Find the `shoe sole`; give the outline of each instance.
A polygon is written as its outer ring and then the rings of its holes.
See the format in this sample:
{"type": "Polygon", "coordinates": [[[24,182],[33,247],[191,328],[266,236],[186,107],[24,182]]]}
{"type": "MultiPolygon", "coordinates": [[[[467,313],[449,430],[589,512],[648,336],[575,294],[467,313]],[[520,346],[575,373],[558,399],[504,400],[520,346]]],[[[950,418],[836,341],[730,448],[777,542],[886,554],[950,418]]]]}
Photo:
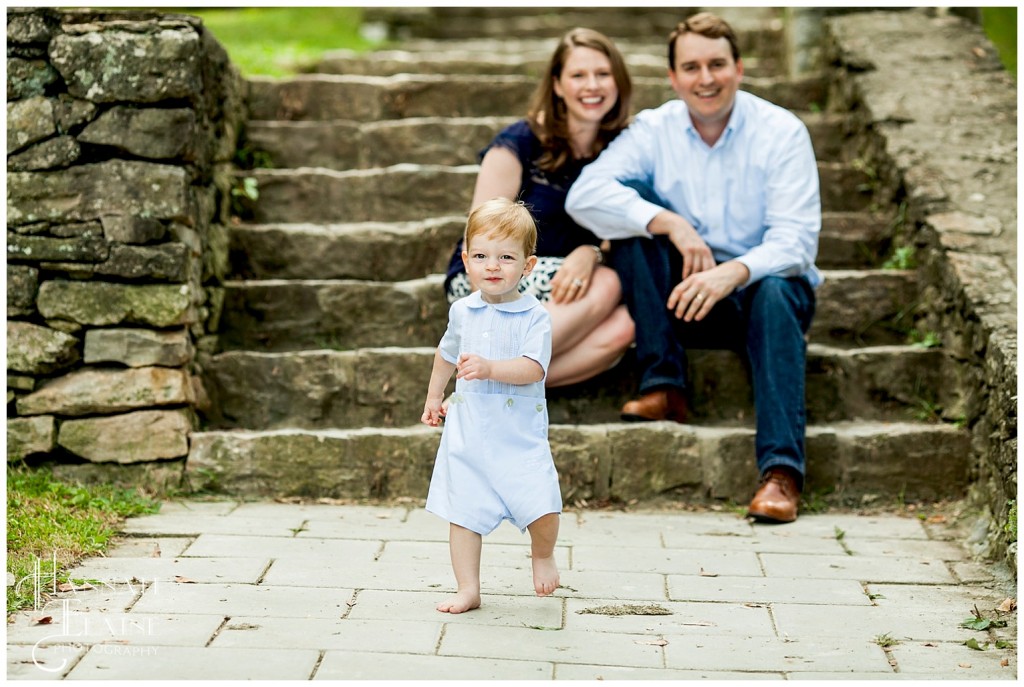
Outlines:
{"type": "Polygon", "coordinates": [[[658,421],[657,419],[639,415],[627,414],[621,414],[620,417],[622,421],[629,422],[654,422],[658,421]]]}
{"type": "Polygon", "coordinates": [[[782,519],[764,514],[748,512],[746,517],[752,519],[756,522],[764,524],[788,524],[796,521],[797,517],[795,516],[791,519],[782,519]]]}
{"type": "Polygon", "coordinates": [[[681,424],[686,424],[686,418],[680,419],[673,416],[662,418],[652,418],[640,415],[620,414],[620,420],[627,422],[651,422],[672,421],[681,424]]]}

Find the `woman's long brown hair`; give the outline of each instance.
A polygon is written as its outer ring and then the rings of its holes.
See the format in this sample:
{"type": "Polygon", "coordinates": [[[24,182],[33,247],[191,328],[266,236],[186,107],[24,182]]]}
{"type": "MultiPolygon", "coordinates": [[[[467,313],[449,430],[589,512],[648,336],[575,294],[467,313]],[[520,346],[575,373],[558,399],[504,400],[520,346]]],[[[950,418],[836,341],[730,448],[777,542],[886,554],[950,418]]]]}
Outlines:
{"type": "Polygon", "coordinates": [[[553,84],[560,76],[569,53],[574,47],[584,47],[596,50],[608,57],[618,90],[618,101],[602,120],[599,133],[590,157],[595,157],[629,124],[632,84],[623,57],[610,39],[600,32],[584,28],[575,28],[564,35],[551,58],[547,71],[530,100],[527,116],[527,120],[531,129],[541,142],[545,151],[536,164],[545,171],[558,171],[572,156],[569,136],[566,106],[562,98],[555,94],[553,84]]]}

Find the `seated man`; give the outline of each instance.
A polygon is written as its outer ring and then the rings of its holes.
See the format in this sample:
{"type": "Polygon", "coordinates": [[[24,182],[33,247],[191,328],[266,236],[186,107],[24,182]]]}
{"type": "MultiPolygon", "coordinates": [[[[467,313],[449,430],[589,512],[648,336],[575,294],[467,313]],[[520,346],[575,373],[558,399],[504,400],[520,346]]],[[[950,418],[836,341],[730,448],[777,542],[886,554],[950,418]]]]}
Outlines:
{"type": "Polygon", "coordinates": [[[680,23],[669,39],[669,80],[680,99],[643,112],[581,175],[568,194],[566,208],[573,218],[600,238],[614,240],[614,266],[619,271],[626,303],[635,322],[641,398],[623,406],[623,419],[685,421],[686,348],[732,348],[748,356],[751,366],[757,420],[756,457],[762,480],[747,513],[761,522],[795,521],[805,473],[805,339],[815,308],[814,289],[822,279],[814,264],[820,228],[820,197],[816,162],[807,127],[792,113],[739,89],[743,68],[734,32],[724,20],[704,12],[680,23]],[[661,202],[648,202],[636,189],[647,187],[661,202]]]}

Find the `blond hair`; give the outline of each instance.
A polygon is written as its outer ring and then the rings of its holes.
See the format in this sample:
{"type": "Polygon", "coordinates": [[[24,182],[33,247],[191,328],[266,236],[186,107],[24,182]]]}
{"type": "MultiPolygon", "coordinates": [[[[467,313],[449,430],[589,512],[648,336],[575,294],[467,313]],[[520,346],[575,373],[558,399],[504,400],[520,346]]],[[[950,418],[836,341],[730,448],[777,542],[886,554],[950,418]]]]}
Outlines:
{"type": "Polygon", "coordinates": [[[523,247],[525,257],[533,255],[536,249],[537,239],[537,231],[534,219],[524,203],[502,197],[486,201],[473,210],[468,218],[464,239],[464,246],[468,251],[471,239],[477,236],[491,236],[498,239],[512,238],[520,242],[523,247]]]}

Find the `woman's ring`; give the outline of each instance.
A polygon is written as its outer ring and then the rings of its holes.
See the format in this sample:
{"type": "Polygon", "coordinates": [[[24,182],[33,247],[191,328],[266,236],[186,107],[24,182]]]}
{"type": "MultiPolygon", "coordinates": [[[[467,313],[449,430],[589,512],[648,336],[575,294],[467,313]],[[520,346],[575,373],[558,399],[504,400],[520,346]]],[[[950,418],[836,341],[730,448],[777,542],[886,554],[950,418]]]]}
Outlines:
{"type": "Polygon", "coordinates": [[[571,284],[577,287],[582,287],[584,282],[580,279],[574,279],[571,284]]]}
{"type": "Polygon", "coordinates": [[[703,300],[705,297],[703,293],[698,293],[695,298],[698,300],[703,300]]]}

